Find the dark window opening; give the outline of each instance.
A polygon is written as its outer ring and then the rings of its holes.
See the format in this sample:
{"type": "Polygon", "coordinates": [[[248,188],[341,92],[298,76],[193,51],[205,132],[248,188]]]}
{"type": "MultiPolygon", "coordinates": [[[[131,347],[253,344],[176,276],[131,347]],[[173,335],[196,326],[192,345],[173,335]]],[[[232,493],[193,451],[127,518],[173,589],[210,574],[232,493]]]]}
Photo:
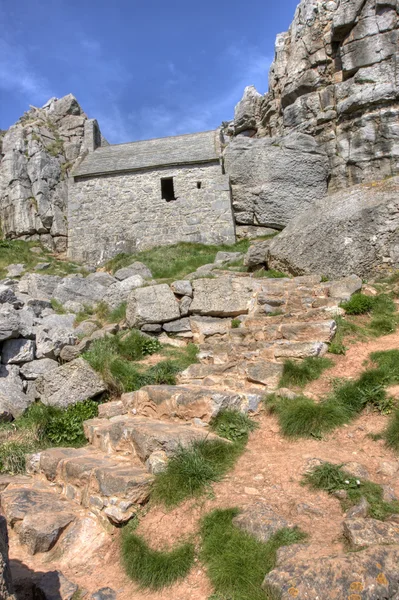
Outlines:
{"type": "Polygon", "coordinates": [[[202,185],[202,183],[203,182],[199,181],[197,183],[197,189],[201,189],[202,185]]]}
{"type": "Polygon", "coordinates": [[[174,187],[173,177],[169,177],[171,178],[165,178],[161,179],[161,185],[162,199],[166,200],[167,202],[171,201],[176,200],[175,196],[174,187]]]}

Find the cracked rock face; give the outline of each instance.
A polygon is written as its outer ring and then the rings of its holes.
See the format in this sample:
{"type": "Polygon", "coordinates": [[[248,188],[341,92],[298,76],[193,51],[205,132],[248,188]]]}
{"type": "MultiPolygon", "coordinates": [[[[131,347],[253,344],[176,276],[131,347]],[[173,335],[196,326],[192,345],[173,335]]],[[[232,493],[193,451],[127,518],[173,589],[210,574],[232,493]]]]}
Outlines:
{"type": "MultiPolygon", "coordinates": [[[[293,22],[288,32],[278,35],[276,42],[276,53],[269,77],[269,93],[264,96],[259,109],[259,99],[246,93],[241,104],[245,109],[248,125],[260,136],[279,136],[295,131],[311,135],[328,154],[331,171],[330,190],[390,176],[399,172],[399,143],[398,118],[399,114],[398,27],[399,6],[397,0],[302,0],[297,8],[293,22]],[[255,114],[260,114],[258,122],[253,124],[255,114]],[[252,99],[252,108],[248,106],[252,99]]],[[[242,110],[236,112],[235,133],[242,131],[242,110]]]]}
{"type": "Polygon", "coordinates": [[[60,99],[52,98],[41,108],[32,107],[19,121],[6,132],[0,132],[0,218],[3,235],[7,238],[20,238],[28,240],[39,240],[47,248],[60,252],[66,251],[67,237],[66,207],[68,187],[67,182],[69,174],[76,162],[86,152],[100,145],[103,141],[96,122],[88,119],[72,94],[60,99]]]}

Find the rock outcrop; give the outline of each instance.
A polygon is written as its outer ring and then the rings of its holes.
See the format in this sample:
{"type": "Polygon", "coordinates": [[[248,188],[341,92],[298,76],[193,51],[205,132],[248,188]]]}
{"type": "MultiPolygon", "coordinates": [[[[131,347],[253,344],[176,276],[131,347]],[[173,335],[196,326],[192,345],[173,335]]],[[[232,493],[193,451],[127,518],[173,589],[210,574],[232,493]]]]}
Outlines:
{"type": "Polygon", "coordinates": [[[0,598],[3,600],[15,600],[13,593],[11,576],[8,553],[8,537],[6,520],[0,516],[0,598]]]}
{"type": "Polygon", "coordinates": [[[311,135],[328,154],[331,171],[331,190],[399,173],[399,134],[397,126],[399,112],[398,29],[398,4],[396,0],[302,0],[297,8],[293,22],[288,32],[277,36],[275,60],[270,70],[269,91],[260,103],[254,92],[246,92],[236,111],[235,128],[237,134],[243,131],[243,112],[247,116],[247,128],[252,136],[256,130],[258,136],[279,136],[294,131],[311,135]],[[260,117],[255,126],[253,116],[260,113],[260,117]]]}
{"type": "Polygon", "coordinates": [[[329,169],[326,154],[310,136],[299,134],[292,134],[281,138],[258,138],[238,137],[230,142],[225,152],[225,167],[230,176],[233,208],[237,225],[251,225],[280,229],[284,227],[313,201],[326,195],[329,169]]]}
{"type": "Polygon", "coordinates": [[[386,267],[399,268],[399,178],[395,177],[384,182],[355,186],[352,190],[338,192],[313,204],[290,223],[284,231],[270,243],[268,250],[268,266],[290,272],[297,275],[316,272],[329,277],[339,277],[355,273],[363,278],[386,267]]]}
{"type": "Polygon", "coordinates": [[[52,98],[41,108],[31,107],[18,122],[0,137],[0,222],[3,235],[8,238],[20,238],[30,240],[39,240],[47,248],[61,252],[66,251],[67,243],[66,209],[68,198],[68,176],[78,159],[98,146],[106,144],[101,136],[96,120],[90,120],[82,110],[74,96],[71,94],[61,99],[52,98]]]}

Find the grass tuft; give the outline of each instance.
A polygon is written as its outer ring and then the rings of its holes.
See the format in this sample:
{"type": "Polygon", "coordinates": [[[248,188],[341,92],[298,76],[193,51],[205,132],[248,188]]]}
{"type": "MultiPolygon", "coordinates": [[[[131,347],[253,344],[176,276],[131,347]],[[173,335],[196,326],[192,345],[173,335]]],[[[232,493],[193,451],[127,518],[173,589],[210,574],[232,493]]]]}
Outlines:
{"type": "Polygon", "coordinates": [[[197,441],[187,448],[180,448],[168,463],[165,471],[156,475],[151,498],[157,503],[161,503],[168,507],[172,507],[177,505],[188,498],[198,497],[208,490],[211,484],[220,480],[234,464],[243,448],[241,444],[231,444],[218,440],[210,440],[197,441]]]}
{"type": "Polygon", "coordinates": [[[266,543],[258,541],[255,537],[238,528],[233,525],[233,518],[239,513],[237,509],[215,510],[203,519],[201,526],[202,548],[200,556],[206,567],[208,576],[214,588],[216,598],[227,600],[268,600],[268,594],[261,588],[265,575],[275,567],[277,550],[282,546],[293,544],[304,540],[305,535],[297,529],[283,529],[278,532],[266,543]]]}
{"type": "Polygon", "coordinates": [[[368,313],[372,310],[375,304],[375,301],[373,297],[367,296],[361,293],[355,293],[349,301],[343,302],[340,306],[344,309],[347,314],[352,315],[360,315],[368,313]]]}
{"type": "Polygon", "coordinates": [[[341,501],[345,511],[351,507],[359,503],[363,496],[369,504],[369,516],[376,519],[383,520],[391,515],[399,512],[399,501],[385,502],[383,499],[383,490],[381,486],[368,480],[358,479],[352,476],[343,469],[341,465],[337,465],[329,463],[323,463],[310,472],[305,474],[302,483],[314,489],[323,490],[331,494],[342,489],[346,492],[347,498],[341,501]]]}
{"type": "Polygon", "coordinates": [[[134,581],[143,589],[159,590],[171,585],[188,574],[193,565],[195,557],[195,550],[193,544],[186,543],[175,548],[170,551],[160,551],[151,549],[139,536],[130,531],[128,526],[122,536],[122,558],[126,572],[130,578],[134,581]]]}
{"type": "Polygon", "coordinates": [[[322,357],[307,357],[301,362],[295,362],[291,360],[285,361],[282,376],[279,385],[281,387],[286,387],[295,386],[304,387],[307,383],[318,379],[323,371],[331,367],[333,363],[330,359],[322,357]]]}

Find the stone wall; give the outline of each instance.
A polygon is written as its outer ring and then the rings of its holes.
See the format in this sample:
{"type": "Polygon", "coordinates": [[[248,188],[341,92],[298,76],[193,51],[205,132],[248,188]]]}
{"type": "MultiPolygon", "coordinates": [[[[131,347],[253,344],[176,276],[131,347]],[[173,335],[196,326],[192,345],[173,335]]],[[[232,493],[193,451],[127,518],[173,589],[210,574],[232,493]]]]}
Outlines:
{"type": "Polygon", "coordinates": [[[69,185],[68,220],[68,255],[71,259],[84,261],[91,264],[97,264],[121,252],[135,252],[156,246],[176,243],[181,241],[205,243],[235,243],[235,233],[230,196],[229,178],[221,173],[220,163],[206,165],[164,168],[120,174],[77,178],[69,185]],[[161,186],[160,179],[166,177],[173,177],[176,200],[168,202],[161,197],[161,186]],[[201,188],[196,186],[201,181],[201,188]]]}
{"type": "Polygon", "coordinates": [[[269,92],[261,99],[252,88],[247,88],[243,99],[236,108],[235,134],[246,131],[259,136],[280,136],[295,131],[308,134],[315,138],[328,154],[331,171],[330,190],[387,177],[399,173],[399,97],[398,0],[302,0],[297,8],[293,22],[288,32],[277,36],[275,60],[269,74],[269,92]]]}

